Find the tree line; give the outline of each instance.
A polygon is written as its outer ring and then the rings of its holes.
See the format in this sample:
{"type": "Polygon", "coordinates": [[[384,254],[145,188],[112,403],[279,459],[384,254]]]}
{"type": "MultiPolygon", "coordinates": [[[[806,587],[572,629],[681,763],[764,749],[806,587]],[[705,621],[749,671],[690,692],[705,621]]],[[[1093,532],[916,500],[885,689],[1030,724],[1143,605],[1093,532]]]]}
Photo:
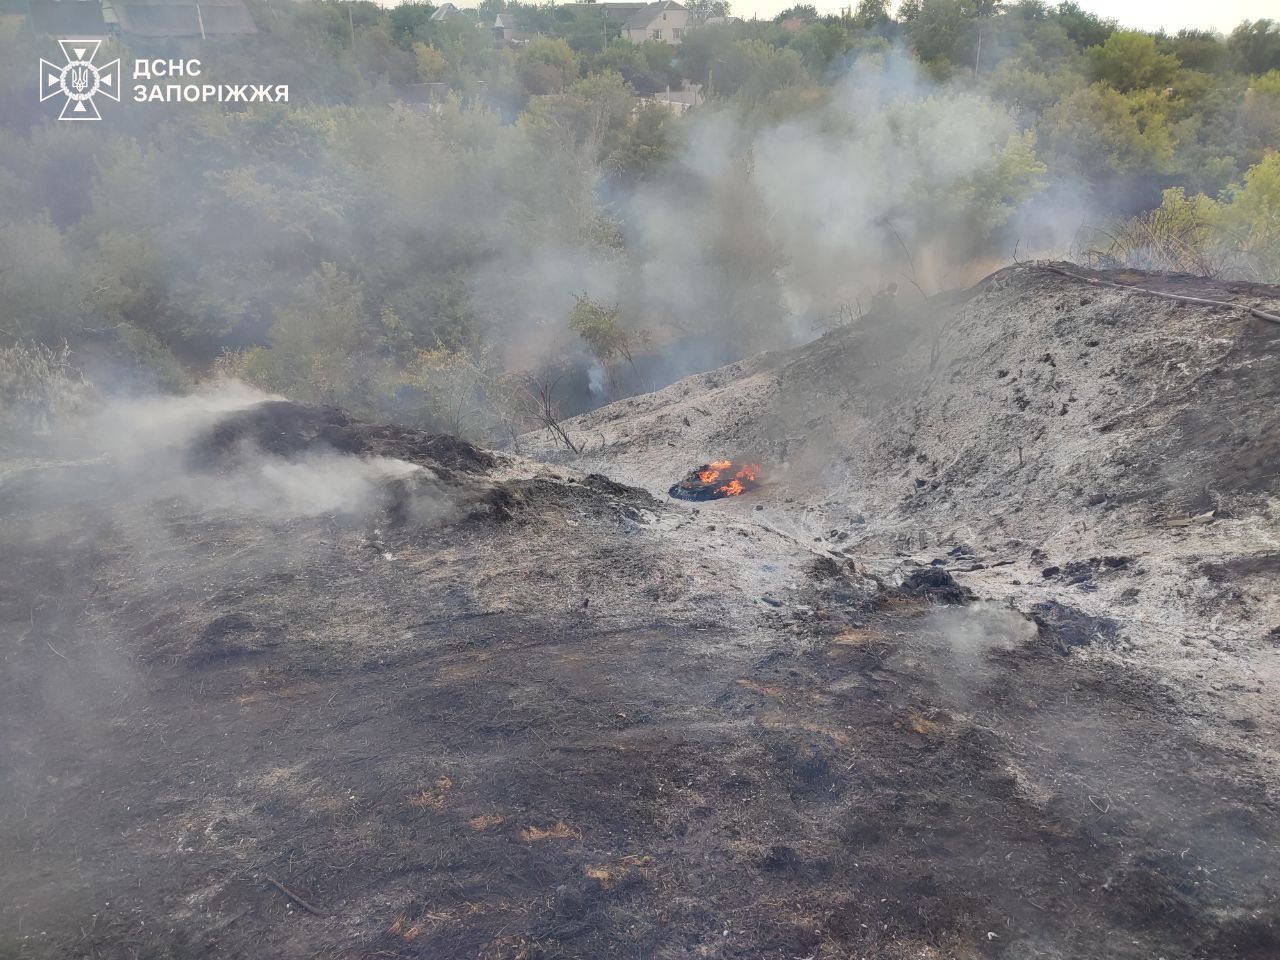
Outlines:
{"type": "Polygon", "coordinates": [[[517,433],[553,381],[568,413],[706,366],[789,341],[861,306],[889,279],[928,292],[965,260],[1004,256],[1063,208],[1100,211],[1069,237],[1078,257],[1278,282],[1280,277],[1280,23],[1245,22],[1226,35],[1129,31],[1070,2],[966,0],[866,0],[839,17],[798,4],[772,20],[724,21],[727,4],[694,3],[695,26],[678,46],[628,43],[602,7],[484,1],[475,13],[434,20],[427,2],[384,8],[364,0],[248,0],[260,33],[192,47],[188,41],[112,41],[108,59],[200,55],[211,79],[290,84],[288,105],[122,104],[97,125],[53,122],[29,90],[32,58],[52,44],[11,23],[0,37],[0,343],[67,344],[92,377],[120,389],[179,388],[216,369],[287,394],[487,439],[517,433]],[[795,129],[825,166],[834,194],[847,195],[854,236],[840,237],[839,209],[797,221],[788,195],[785,138],[795,129]],[[861,202],[851,182],[892,151],[931,158],[884,208],[861,202]],[[682,116],[640,97],[696,85],[704,101],[682,116]],[[529,38],[518,44],[496,43],[486,25],[499,13],[529,38]],[[964,151],[941,139],[962,110],[964,151]],[[815,264],[854,264],[844,285],[815,264]],[[930,258],[948,260],[930,281],[915,274],[930,258]],[[973,152],[962,170],[942,161],[973,152]]]}

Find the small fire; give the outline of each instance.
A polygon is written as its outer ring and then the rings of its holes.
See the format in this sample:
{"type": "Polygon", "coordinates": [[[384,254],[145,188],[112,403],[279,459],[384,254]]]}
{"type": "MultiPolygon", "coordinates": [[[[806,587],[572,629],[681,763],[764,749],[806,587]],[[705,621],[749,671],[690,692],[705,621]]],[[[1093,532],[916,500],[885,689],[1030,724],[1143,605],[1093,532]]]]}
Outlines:
{"type": "Polygon", "coordinates": [[[696,469],[685,479],[671,488],[670,495],[679,499],[694,500],[707,500],[739,496],[747,492],[755,486],[761,474],[761,465],[757,463],[735,464],[731,458],[712,462],[696,469]]]}
{"type": "Polygon", "coordinates": [[[713,484],[719,479],[722,473],[732,467],[732,460],[720,460],[708,464],[707,467],[698,472],[698,476],[701,482],[705,484],[713,484]]]}

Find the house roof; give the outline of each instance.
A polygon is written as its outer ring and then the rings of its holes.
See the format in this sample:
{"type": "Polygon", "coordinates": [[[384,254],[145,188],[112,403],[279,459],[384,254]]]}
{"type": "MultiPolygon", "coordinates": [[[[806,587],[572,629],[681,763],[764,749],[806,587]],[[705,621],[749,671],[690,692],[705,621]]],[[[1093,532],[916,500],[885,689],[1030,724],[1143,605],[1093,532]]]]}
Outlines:
{"type": "Polygon", "coordinates": [[[451,16],[456,15],[460,12],[453,3],[445,2],[434,10],[429,19],[433,21],[439,22],[444,20],[451,16]]]}
{"type": "Polygon", "coordinates": [[[626,20],[647,5],[643,0],[631,0],[631,2],[614,2],[614,0],[607,0],[607,2],[585,2],[560,4],[558,9],[566,9],[576,12],[584,10],[591,11],[601,11],[612,20],[626,20]]]}
{"type": "Polygon", "coordinates": [[[105,37],[108,33],[101,5],[97,0],[30,0],[30,20],[33,30],[38,34],[56,37],[105,37]]]}
{"type": "Polygon", "coordinates": [[[624,23],[623,29],[645,29],[663,12],[676,10],[684,12],[686,8],[675,0],[658,0],[643,7],[624,23]]]}
{"type": "Polygon", "coordinates": [[[256,25],[242,0],[107,0],[106,4],[118,19],[122,34],[147,37],[190,37],[253,34],[257,33],[256,25]]]}

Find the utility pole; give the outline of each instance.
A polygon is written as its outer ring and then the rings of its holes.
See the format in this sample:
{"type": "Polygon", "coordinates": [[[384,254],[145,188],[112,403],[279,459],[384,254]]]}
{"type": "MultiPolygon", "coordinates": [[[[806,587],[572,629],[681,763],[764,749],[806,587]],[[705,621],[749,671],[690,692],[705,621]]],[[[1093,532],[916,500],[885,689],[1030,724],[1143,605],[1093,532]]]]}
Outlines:
{"type": "Polygon", "coordinates": [[[352,47],[354,48],[355,37],[354,33],[353,8],[353,3],[349,2],[348,5],[349,23],[351,42],[352,47]]]}

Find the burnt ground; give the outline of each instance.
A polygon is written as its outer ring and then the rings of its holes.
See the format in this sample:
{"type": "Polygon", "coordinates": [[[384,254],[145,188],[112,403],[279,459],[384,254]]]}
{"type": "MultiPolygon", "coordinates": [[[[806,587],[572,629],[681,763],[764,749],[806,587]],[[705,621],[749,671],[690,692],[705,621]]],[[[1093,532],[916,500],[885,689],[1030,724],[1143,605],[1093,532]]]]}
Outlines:
{"type": "MultiPolygon", "coordinates": [[[[347,452],[398,456],[433,470],[430,484],[388,479],[365,510],[284,517],[209,502],[96,463],[40,465],[5,483],[0,500],[0,957],[641,958],[1271,958],[1280,955],[1279,810],[1254,759],[1205,739],[1202,720],[1157,682],[1080,653],[1109,636],[1106,623],[1048,607],[1034,618],[975,599],[947,573],[923,571],[897,587],[747,519],[661,503],[640,490],[380,428],[347,452]]],[[[272,435],[291,456],[330,442],[314,429],[334,415],[289,407],[198,439],[194,462],[224,483],[250,443],[272,435]]],[[[339,429],[359,439],[365,428],[344,419],[339,429]]]]}

